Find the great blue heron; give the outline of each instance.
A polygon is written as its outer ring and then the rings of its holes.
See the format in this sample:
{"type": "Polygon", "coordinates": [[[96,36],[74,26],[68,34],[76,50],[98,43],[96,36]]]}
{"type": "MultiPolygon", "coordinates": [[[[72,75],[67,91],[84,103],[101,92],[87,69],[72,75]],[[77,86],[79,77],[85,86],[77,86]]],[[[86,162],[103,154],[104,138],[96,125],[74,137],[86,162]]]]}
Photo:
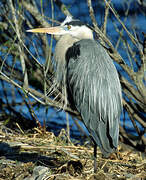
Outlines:
{"type": "Polygon", "coordinates": [[[104,48],[99,43],[94,40],[93,36],[93,32],[91,28],[87,25],[78,20],[74,19],[71,17],[67,17],[61,25],[59,26],[48,28],[40,28],[36,29],[28,30],[30,32],[45,33],[57,35],[60,35],[60,39],[58,41],[56,45],[54,57],[57,64],[56,72],[58,81],[62,81],[67,88],[68,98],[80,114],[84,123],[92,137],[94,142],[94,169],[96,172],[96,153],[97,145],[99,146],[104,156],[107,157],[116,149],[118,145],[119,129],[119,124],[120,116],[122,109],[122,101],[121,88],[119,79],[117,71],[114,65],[112,60],[104,48]]]}

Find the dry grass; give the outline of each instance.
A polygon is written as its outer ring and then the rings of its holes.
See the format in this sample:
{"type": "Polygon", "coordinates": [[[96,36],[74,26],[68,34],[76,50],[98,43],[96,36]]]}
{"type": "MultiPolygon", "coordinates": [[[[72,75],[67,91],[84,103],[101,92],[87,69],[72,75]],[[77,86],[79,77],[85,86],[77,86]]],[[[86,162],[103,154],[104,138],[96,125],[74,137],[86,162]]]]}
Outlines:
{"type": "Polygon", "coordinates": [[[99,179],[119,179],[123,180],[126,179],[133,180],[146,179],[146,175],[145,171],[146,167],[146,161],[144,155],[140,152],[134,151],[132,148],[122,144],[119,145],[119,155],[117,159],[116,156],[113,156],[109,159],[103,159],[100,150],[98,150],[98,157],[97,159],[98,169],[96,174],[94,174],[93,169],[93,147],[75,146],[74,144],[68,143],[66,135],[63,129],[57,138],[53,133],[47,132],[43,132],[36,128],[33,133],[16,133],[16,132],[5,128],[1,128],[0,131],[0,179],[6,179],[8,180],[13,179],[20,180],[25,178],[31,176],[33,171],[34,167],[39,165],[48,167],[49,169],[48,175],[46,179],[50,180],[71,179],[77,180],[81,179],[86,180],[99,179]]]}

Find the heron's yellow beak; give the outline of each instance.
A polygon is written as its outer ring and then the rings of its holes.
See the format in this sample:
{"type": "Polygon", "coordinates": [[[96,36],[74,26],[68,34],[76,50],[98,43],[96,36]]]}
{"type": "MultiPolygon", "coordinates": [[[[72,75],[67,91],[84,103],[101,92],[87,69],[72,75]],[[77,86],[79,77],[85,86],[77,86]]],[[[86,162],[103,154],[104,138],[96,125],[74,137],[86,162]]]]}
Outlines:
{"type": "Polygon", "coordinates": [[[55,26],[57,27],[43,28],[39,28],[27,30],[27,32],[38,33],[44,33],[56,35],[60,35],[64,34],[64,30],[65,31],[63,27],[59,26],[55,26]]]}

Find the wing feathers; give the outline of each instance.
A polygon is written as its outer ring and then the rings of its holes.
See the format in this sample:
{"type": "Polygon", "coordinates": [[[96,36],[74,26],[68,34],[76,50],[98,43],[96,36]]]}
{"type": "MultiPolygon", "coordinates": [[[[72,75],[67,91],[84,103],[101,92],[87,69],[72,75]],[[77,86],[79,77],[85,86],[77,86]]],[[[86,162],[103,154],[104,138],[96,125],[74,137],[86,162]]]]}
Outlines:
{"type": "MultiPolygon", "coordinates": [[[[83,120],[87,128],[95,141],[100,147],[102,151],[105,155],[109,154],[113,150],[114,146],[116,148],[118,144],[119,126],[119,122],[121,110],[122,110],[121,91],[120,83],[116,69],[111,59],[103,48],[102,46],[98,45],[95,41],[91,40],[82,40],[76,43],[77,47],[80,48],[78,56],[74,57],[72,53],[72,57],[68,57],[67,76],[67,83],[76,107],[81,114],[83,120]]],[[[73,50],[75,53],[75,44],[73,50]]],[[[68,51],[68,56],[70,54],[68,51]]]]}

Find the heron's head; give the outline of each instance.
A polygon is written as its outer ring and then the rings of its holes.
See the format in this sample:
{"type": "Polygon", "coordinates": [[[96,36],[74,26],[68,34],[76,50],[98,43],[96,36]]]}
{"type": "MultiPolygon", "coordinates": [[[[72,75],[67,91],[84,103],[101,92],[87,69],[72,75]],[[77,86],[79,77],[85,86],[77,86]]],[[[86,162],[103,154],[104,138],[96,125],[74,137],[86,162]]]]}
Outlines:
{"type": "Polygon", "coordinates": [[[27,30],[27,32],[40,33],[45,33],[49,34],[58,35],[62,36],[68,34],[75,38],[80,39],[93,39],[93,33],[90,27],[84,23],[83,24],[80,20],[76,19],[71,18],[73,17],[67,16],[65,20],[62,22],[60,26],[53,27],[47,28],[39,28],[35,29],[27,30]]]}

